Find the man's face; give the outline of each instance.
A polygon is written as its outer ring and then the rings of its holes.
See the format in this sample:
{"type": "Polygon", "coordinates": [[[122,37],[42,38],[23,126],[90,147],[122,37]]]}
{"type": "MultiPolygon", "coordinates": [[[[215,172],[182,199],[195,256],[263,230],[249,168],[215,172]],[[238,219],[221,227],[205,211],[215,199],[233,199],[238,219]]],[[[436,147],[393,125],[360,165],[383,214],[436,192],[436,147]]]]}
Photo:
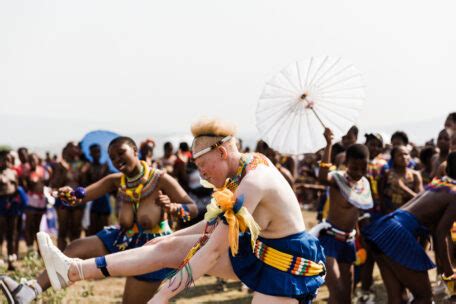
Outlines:
{"type": "Polygon", "coordinates": [[[374,158],[382,152],[383,146],[381,141],[375,138],[370,138],[366,144],[366,145],[369,151],[369,154],[372,159],[374,158]]]}
{"type": "Polygon", "coordinates": [[[142,157],[143,158],[149,158],[153,157],[153,155],[154,145],[152,143],[148,143],[144,145],[142,151],[141,149],[142,157]]]}
{"type": "Polygon", "coordinates": [[[34,170],[37,166],[39,164],[39,160],[37,155],[32,153],[29,158],[30,167],[34,170]]]}
{"type": "Polygon", "coordinates": [[[96,146],[90,149],[90,154],[94,162],[97,163],[99,162],[101,155],[100,147],[96,146]]]}
{"type": "Polygon", "coordinates": [[[355,181],[359,181],[362,177],[366,175],[368,166],[368,160],[367,158],[365,159],[348,159],[347,162],[347,173],[351,179],[355,181]]]}
{"type": "Polygon", "coordinates": [[[451,137],[450,142],[450,151],[448,152],[455,152],[456,150],[456,132],[454,132],[451,137]]]}
{"type": "Polygon", "coordinates": [[[70,161],[77,159],[80,156],[81,152],[79,147],[75,143],[71,142],[67,145],[67,157],[68,157],[70,161]]]}
{"type": "Polygon", "coordinates": [[[18,152],[18,156],[21,162],[22,163],[26,163],[28,160],[28,151],[25,149],[20,149],[18,152]]]}
{"type": "Polygon", "coordinates": [[[172,154],[174,149],[172,145],[166,145],[164,151],[164,153],[168,155],[172,154]]]}
{"type": "Polygon", "coordinates": [[[398,137],[395,137],[391,139],[391,144],[393,147],[397,147],[400,146],[405,145],[404,140],[403,142],[402,138],[398,137]]]}
{"type": "Polygon", "coordinates": [[[348,132],[347,134],[342,137],[342,145],[346,148],[347,148],[352,145],[356,143],[357,138],[356,137],[352,132],[348,132]]]}
{"type": "Polygon", "coordinates": [[[437,141],[437,146],[440,150],[445,152],[449,150],[450,146],[450,138],[449,133],[445,130],[441,132],[440,131],[437,141]]]}
{"type": "Polygon", "coordinates": [[[445,122],[445,129],[450,130],[453,132],[456,132],[456,122],[454,121],[449,117],[448,117],[445,122]]]}
{"type": "MultiPolygon", "coordinates": [[[[223,187],[228,176],[228,166],[223,153],[227,154],[227,150],[223,147],[219,147],[195,159],[195,163],[197,167],[202,178],[206,180],[213,185],[218,188],[223,187]]],[[[205,146],[196,144],[193,149],[193,153],[200,151],[207,147],[205,146]]]]}

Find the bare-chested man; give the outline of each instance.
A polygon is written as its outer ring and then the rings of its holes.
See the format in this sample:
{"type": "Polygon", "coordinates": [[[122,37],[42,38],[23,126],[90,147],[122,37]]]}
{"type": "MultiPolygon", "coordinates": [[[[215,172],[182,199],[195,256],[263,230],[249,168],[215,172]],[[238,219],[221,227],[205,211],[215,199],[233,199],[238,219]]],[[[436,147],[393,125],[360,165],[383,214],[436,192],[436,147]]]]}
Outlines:
{"type": "MultiPolygon", "coordinates": [[[[118,191],[118,198],[122,203],[119,214],[119,220],[120,226],[107,227],[94,236],[79,239],[70,243],[65,250],[65,254],[79,258],[91,258],[142,246],[147,242],[157,237],[167,235],[172,232],[166,222],[162,222],[163,207],[173,210],[177,210],[181,204],[189,204],[190,216],[197,216],[197,207],[185,192],[173,178],[161,171],[149,167],[138,159],[138,150],[134,141],[127,137],[118,137],[109,144],[109,154],[114,166],[121,172],[107,176],[87,187],[83,198],[76,198],[72,188],[67,186],[60,188],[58,192],[62,200],[79,204],[94,200],[107,193],[118,191]],[[168,196],[161,193],[165,192],[168,196]]],[[[8,277],[4,277],[0,281],[5,296],[13,303],[29,303],[33,300],[44,290],[50,287],[50,280],[54,287],[60,287],[65,283],[62,278],[43,272],[38,276],[37,281],[32,280],[24,284],[18,284],[8,277]]],[[[137,276],[128,277],[125,286],[123,303],[143,303],[150,299],[157,289],[161,281],[167,276],[171,269],[163,269],[155,272],[139,271],[137,276]]],[[[40,253],[46,254],[40,243],[40,253]]],[[[84,192],[80,188],[75,191],[84,192]]],[[[160,254],[167,255],[167,251],[160,254]]]]}
{"type": "Polygon", "coordinates": [[[333,135],[331,129],[326,129],[324,135],[327,143],[320,166],[319,179],[322,184],[330,186],[329,196],[331,202],[327,219],[312,229],[312,233],[318,235],[327,257],[326,267],[327,271],[326,281],[329,291],[329,303],[351,303],[351,295],[353,280],[353,266],[356,259],[356,252],[354,239],[356,232],[355,228],[359,217],[359,209],[367,210],[373,208],[373,202],[369,182],[365,176],[367,172],[369,157],[369,152],[366,146],[358,144],[354,144],[348,147],[345,153],[345,163],[346,171],[336,171],[328,173],[333,164],[330,164],[333,135]]]}
{"type": "Polygon", "coordinates": [[[132,250],[127,254],[121,253],[84,261],[78,261],[65,257],[50,242],[46,234],[41,235],[42,243],[41,249],[48,272],[60,276],[68,283],[86,278],[101,278],[106,275],[121,276],[128,276],[167,267],[176,268],[181,266],[179,272],[169,281],[165,282],[160,290],[148,303],[166,303],[185,288],[190,283],[205,274],[209,274],[228,279],[239,279],[254,291],[253,303],[309,303],[324,280],[324,255],[318,240],[306,232],[300,209],[295,195],[285,179],[265,156],[258,154],[242,154],[237,150],[233,126],[214,120],[203,120],[193,125],[192,132],[195,138],[193,144],[193,156],[203,178],[217,188],[204,221],[170,235],[151,241],[152,245],[132,250]],[[198,245],[203,245],[197,252],[193,250],[187,255],[196,241],[198,245]],[[206,229],[213,231],[210,235],[200,236],[206,229]],[[246,232],[236,237],[240,230],[246,232]],[[261,230],[257,237],[259,226],[261,230]]]}
{"type": "Polygon", "coordinates": [[[442,279],[452,288],[450,295],[456,296],[454,288],[456,281],[455,267],[450,238],[450,229],[456,219],[456,152],[452,152],[448,157],[447,175],[441,179],[437,178],[421,193],[399,209],[368,226],[364,232],[365,237],[375,252],[376,260],[379,264],[383,280],[387,289],[389,303],[402,303],[402,286],[408,288],[413,295],[413,303],[432,303],[432,292],[428,272],[434,265],[417,239],[425,238],[431,233],[434,237],[436,255],[441,264],[443,271],[442,279]]]}

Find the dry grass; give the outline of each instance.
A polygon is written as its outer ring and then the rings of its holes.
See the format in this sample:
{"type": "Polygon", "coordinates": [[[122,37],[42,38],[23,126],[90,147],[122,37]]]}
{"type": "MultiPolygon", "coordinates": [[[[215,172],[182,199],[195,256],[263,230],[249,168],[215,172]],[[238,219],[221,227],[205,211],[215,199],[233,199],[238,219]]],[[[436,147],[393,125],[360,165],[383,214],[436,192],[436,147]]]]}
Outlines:
{"type": "MultiPolygon", "coordinates": [[[[111,278],[104,280],[79,282],[62,292],[47,291],[37,303],[121,303],[124,283],[126,279],[120,278],[111,278]]],[[[177,297],[172,303],[182,304],[199,303],[208,303],[237,304],[250,303],[252,295],[245,290],[241,290],[241,284],[238,282],[227,282],[225,291],[218,291],[216,278],[208,276],[198,279],[195,286],[189,289],[177,297]]],[[[19,262],[19,266],[15,273],[9,273],[17,278],[24,277],[29,278],[34,276],[43,266],[39,259],[32,257],[28,257],[19,262]]],[[[377,295],[377,303],[386,303],[386,295],[377,267],[374,272],[375,282],[374,289],[377,295]]],[[[315,213],[304,211],[303,215],[305,219],[307,228],[309,228],[316,224],[315,213]]],[[[325,303],[328,296],[327,287],[321,287],[316,303],[325,303]]],[[[5,299],[0,296],[0,303],[5,303],[5,299]]],[[[21,253],[26,249],[21,244],[21,253]]],[[[431,278],[435,277],[434,272],[431,272],[431,278]]],[[[0,268],[0,274],[6,271],[0,268]]],[[[444,303],[441,299],[438,303],[444,303]]]]}

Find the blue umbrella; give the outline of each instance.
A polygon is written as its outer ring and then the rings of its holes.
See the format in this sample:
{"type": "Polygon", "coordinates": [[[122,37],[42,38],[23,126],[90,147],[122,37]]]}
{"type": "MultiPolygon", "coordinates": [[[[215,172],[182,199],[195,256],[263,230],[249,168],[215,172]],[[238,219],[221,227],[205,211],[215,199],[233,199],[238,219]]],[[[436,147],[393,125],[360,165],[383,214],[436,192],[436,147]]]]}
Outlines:
{"type": "Polygon", "coordinates": [[[113,172],[119,172],[114,166],[111,161],[108,154],[108,146],[111,141],[115,138],[119,136],[118,134],[110,131],[102,130],[98,130],[96,131],[92,131],[86,134],[81,141],[81,148],[86,158],[92,163],[93,160],[90,154],[90,146],[94,144],[98,144],[101,148],[101,152],[100,163],[104,163],[107,162],[112,173],[113,172]]]}

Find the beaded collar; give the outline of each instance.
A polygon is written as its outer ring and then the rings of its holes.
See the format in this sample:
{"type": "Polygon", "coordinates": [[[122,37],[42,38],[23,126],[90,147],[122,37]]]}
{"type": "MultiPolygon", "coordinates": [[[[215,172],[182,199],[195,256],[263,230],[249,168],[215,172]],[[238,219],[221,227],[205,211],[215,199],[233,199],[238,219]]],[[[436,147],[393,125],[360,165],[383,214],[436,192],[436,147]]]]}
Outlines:
{"type": "Polygon", "coordinates": [[[456,194],[456,180],[451,178],[447,176],[445,176],[441,178],[442,179],[438,178],[437,177],[433,179],[431,183],[430,183],[426,186],[425,190],[433,192],[446,192],[454,194],[456,194]]]}
{"type": "Polygon", "coordinates": [[[251,154],[242,154],[240,159],[238,168],[234,177],[230,178],[226,181],[225,186],[227,188],[233,192],[237,189],[243,178],[247,172],[255,169],[261,164],[268,166],[270,166],[265,156],[261,154],[257,153],[251,154]]]}

